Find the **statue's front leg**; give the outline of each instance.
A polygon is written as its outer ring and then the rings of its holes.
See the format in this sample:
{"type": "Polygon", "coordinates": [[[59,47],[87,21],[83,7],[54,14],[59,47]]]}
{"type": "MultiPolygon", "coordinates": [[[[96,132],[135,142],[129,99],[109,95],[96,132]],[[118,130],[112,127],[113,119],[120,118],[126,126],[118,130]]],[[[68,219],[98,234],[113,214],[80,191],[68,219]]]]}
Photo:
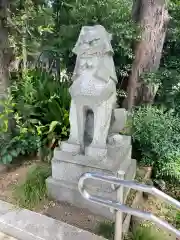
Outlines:
{"type": "Polygon", "coordinates": [[[103,157],[107,155],[107,138],[109,130],[111,118],[112,111],[113,105],[111,102],[107,101],[106,101],[101,104],[93,108],[94,114],[94,131],[92,143],[86,149],[86,155],[88,155],[94,157],[103,157]]]}
{"type": "Polygon", "coordinates": [[[82,153],[84,153],[84,140],[85,126],[86,116],[85,107],[83,103],[82,104],[83,100],[82,99],[82,102],[78,102],[76,105],[77,119],[77,126],[78,136],[80,147],[81,154],[82,153]]]}
{"type": "Polygon", "coordinates": [[[80,144],[78,131],[77,124],[77,110],[76,105],[74,100],[71,100],[70,115],[69,114],[70,128],[70,134],[68,142],[73,143],[80,144]]]}
{"type": "Polygon", "coordinates": [[[78,124],[77,109],[76,102],[73,100],[71,100],[70,114],[69,118],[70,122],[70,135],[68,140],[61,143],[60,147],[62,151],[77,153],[80,153],[81,151],[81,146],[78,129],[78,124]]]}

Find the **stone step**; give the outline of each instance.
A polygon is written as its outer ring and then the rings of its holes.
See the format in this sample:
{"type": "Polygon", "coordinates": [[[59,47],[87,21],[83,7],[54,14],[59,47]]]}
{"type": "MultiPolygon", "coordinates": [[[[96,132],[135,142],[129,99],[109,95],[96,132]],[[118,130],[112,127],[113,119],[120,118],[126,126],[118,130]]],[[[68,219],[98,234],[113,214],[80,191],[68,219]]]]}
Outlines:
{"type": "MultiPolygon", "coordinates": [[[[76,179],[72,179],[72,174],[77,174],[78,170],[77,172],[71,165],[71,172],[73,173],[68,173],[67,168],[64,168],[64,178],[58,179],[58,168],[60,173],[60,168],[56,167],[57,169],[57,178],[49,177],[46,181],[49,196],[52,198],[57,200],[61,202],[67,202],[77,207],[81,206],[81,208],[85,209],[89,209],[89,211],[93,213],[98,215],[103,216],[108,219],[113,220],[115,215],[106,207],[90,202],[82,197],[79,192],[78,187],[78,181],[80,177],[83,172],[82,171],[76,179]]],[[[90,180],[85,182],[86,189],[90,194],[103,197],[110,200],[116,200],[117,196],[116,191],[112,187],[110,183],[103,182],[95,180],[90,180]]],[[[132,158],[130,164],[127,164],[127,168],[125,176],[124,176],[126,180],[130,180],[134,179],[136,172],[136,161],[132,158]]],[[[124,188],[124,202],[127,198],[128,194],[130,190],[129,188],[124,188]]],[[[100,173],[100,171],[98,170],[95,172],[100,173]]],[[[87,171],[90,172],[92,171],[87,171]]]]}
{"type": "Polygon", "coordinates": [[[78,228],[57,220],[53,219],[41,214],[24,209],[20,209],[6,202],[0,201],[0,231],[10,236],[19,240],[71,240],[69,239],[78,240],[105,240],[104,238],[97,236],[91,233],[78,228]]]}

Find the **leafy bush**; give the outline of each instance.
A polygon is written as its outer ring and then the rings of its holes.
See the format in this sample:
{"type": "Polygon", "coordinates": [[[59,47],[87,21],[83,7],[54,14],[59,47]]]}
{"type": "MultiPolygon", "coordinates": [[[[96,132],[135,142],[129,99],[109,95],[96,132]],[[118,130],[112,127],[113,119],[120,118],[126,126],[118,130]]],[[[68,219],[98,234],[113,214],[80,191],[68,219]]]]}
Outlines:
{"type": "Polygon", "coordinates": [[[141,107],[134,112],[132,121],[133,133],[133,141],[138,145],[140,150],[141,150],[143,163],[153,166],[156,172],[156,177],[163,177],[171,181],[175,180],[179,181],[180,177],[180,151],[179,147],[180,141],[180,121],[179,117],[173,115],[173,112],[169,111],[165,112],[163,108],[152,107],[141,107]]]}
{"type": "Polygon", "coordinates": [[[23,127],[36,133],[41,140],[40,148],[40,152],[44,151],[44,153],[39,155],[43,156],[49,146],[52,146],[52,142],[56,142],[60,139],[67,138],[69,131],[69,116],[70,96],[68,90],[70,83],[67,79],[60,79],[45,71],[41,69],[31,69],[23,73],[22,78],[13,83],[11,89],[12,98],[15,103],[14,110],[16,118],[16,122],[18,122],[19,126],[23,127]]]}
{"type": "Polygon", "coordinates": [[[62,123],[65,112],[69,110],[70,101],[70,97],[68,89],[70,84],[67,80],[60,82],[60,78],[55,78],[50,74],[42,70],[38,69],[32,69],[24,73],[22,79],[20,79],[13,84],[11,88],[11,92],[13,97],[13,99],[16,104],[16,109],[24,121],[28,121],[33,124],[41,123],[43,125],[49,124],[53,121],[58,121],[62,123]]]}
{"type": "Polygon", "coordinates": [[[13,113],[15,104],[12,100],[10,94],[7,98],[1,101],[1,106],[2,110],[0,113],[0,161],[4,164],[6,164],[11,163],[14,158],[19,156],[20,155],[28,155],[36,152],[38,148],[39,140],[40,140],[36,132],[32,129],[28,129],[26,128],[17,121],[15,127],[14,125],[13,130],[12,132],[10,127],[12,122],[13,113]]]}
{"type": "Polygon", "coordinates": [[[36,153],[40,148],[45,150],[49,147],[51,148],[52,144],[60,139],[67,138],[69,131],[69,112],[70,98],[68,88],[70,83],[66,80],[56,78],[52,75],[39,69],[32,69],[22,74],[22,79],[17,79],[17,81],[13,83],[10,89],[8,97],[1,102],[1,106],[2,110],[0,114],[0,144],[1,142],[0,151],[0,161],[6,164],[11,162],[16,157],[20,155],[28,155],[32,153],[36,153]],[[10,127],[12,118],[15,123],[11,129],[10,127]]]}
{"type": "Polygon", "coordinates": [[[32,133],[23,133],[25,134],[21,134],[14,137],[5,135],[0,137],[0,145],[1,143],[0,150],[0,162],[2,162],[4,164],[8,164],[12,162],[14,158],[15,158],[21,155],[29,155],[37,152],[39,143],[40,140],[38,136],[32,133]]]}
{"type": "Polygon", "coordinates": [[[31,167],[24,182],[17,185],[14,190],[14,196],[18,203],[21,207],[29,208],[31,209],[37,206],[40,202],[42,200],[46,197],[46,185],[45,181],[51,174],[51,169],[49,165],[36,165],[32,167],[31,167]]]}

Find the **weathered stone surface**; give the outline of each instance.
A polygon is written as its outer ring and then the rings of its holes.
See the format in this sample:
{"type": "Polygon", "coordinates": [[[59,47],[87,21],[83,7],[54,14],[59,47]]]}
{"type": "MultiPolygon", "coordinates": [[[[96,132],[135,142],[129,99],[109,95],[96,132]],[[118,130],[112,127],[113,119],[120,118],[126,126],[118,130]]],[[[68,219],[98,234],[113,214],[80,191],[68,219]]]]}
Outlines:
{"type": "Polygon", "coordinates": [[[114,109],[114,121],[110,129],[110,133],[118,133],[125,127],[127,120],[127,111],[125,109],[121,108],[116,108],[118,109],[114,109]]]}
{"type": "MultiPolygon", "coordinates": [[[[110,219],[114,219],[114,214],[112,214],[108,208],[97,205],[89,202],[81,196],[78,190],[78,183],[79,179],[83,173],[88,172],[93,172],[100,173],[104,175],[109,175],[118,176],[118,174],[123,175],[125,180],[130,180],[134,179],[136,172],[136,161],[131,158],[131,151],[129,151],[129,155],[125,155],[126,158],[120,160],[118,168],[112,168],[113,162],[108,161],[106,162],[111,163],[111,168],[108,169],[108,165],[105,170],[100,165],[96,166],[90,162],[86,161],[86,156],[80,156],[79,160],[78,162],[78,157],[74,158],[72,155],[70,160],[70,154],[68,153],[59,152],[59,154],[54,156],[62,157],[57,159],[53,159],[52,164],[52,178],[47,179],[47,185],[48,191],[50,196],[60,201],[65,201],[78,207],[90,209],[89,210],[93,213],[103,216],[110,219]]],[[[104,182],[92,180],[86,180],[86,187],[90,193],[98,196],[102,196],[112,200],[116,200],[116,192],[110,184],[104,182]]],[[[124,188],[124,200],[126,200],[129,189],[124,188]]]]}
{"type": "Polygon", "coordinates": [[[117,171],[122,163],[123,162],[128,158],[130,159],[131,157],[131,137],[129,136],[122,136],[122,140],[121,143],[110,145],[109,143],[107,146],[107,156],[102,159],[98,160],[97,159],[90,156],[86,156],[81,154],[74,153],[73,151],[71,152],[67,151],[63,151],[62,152],[60,148],[55,148],[54,153],[53,159],[57,160],[60,159],[61,161],[65,161],[67,162],[80,164],[103,169],[107,170],[116,171],[117,171]]]}
{"type": "MultiPolygon", "coordinates": [[[[14,206],[10,204],[5,205],[7,204],[0,200],[0,208],[2,208],[1,205],[10,210],[4,214],[0,215],[0,231],[11,236],[20,240],[72,240],[70,239],[77,240],[104,240],[100,237],[88,232],[67,224],[63,222],[58,221],[43,215],[24,209],[18,209],[14,206]]],[[[12,240],[16,240],[13,237],[12,240]]]]}
{"type": "MultiPolygon", "coordinates": [[[[111,220],[114,220],[114,214],[112,214],[108,208],[103,206],[92,203],[83,198],[80,194],[78,189],[78,185],[66,182],[55,180],[52,178],[48,178],[47,181],[48,191],[50,196],[60,201],[64,201],[72,204],[80,208],[87,209],[92,213],[98,215],[103,216],[111,220]]],[[[105,197],[112,197],[113,194],[103,193],[105,197]]],[[[96,194],[102,195],[102,193],[95,191],[93,192],[96,194]]],[[[91,189],[90,193],[92,191],[92,187],[91,189]]],[[[114,193],[114,198],[115,196],[115,191],[114,193]]]]}

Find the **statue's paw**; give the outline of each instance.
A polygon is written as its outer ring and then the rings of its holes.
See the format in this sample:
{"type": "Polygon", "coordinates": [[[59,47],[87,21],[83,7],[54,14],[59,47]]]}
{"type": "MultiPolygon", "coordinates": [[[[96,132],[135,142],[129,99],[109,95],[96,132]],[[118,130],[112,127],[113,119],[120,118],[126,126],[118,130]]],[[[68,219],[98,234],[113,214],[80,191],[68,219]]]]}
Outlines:
{"type": "Polygon", "coordinates": [[[91,145],[85,148],[85,155],[88,156],[89,156],[96,159],[105,159],[103,158],[107,157],[107,148],[102,148],[97,146],[93,146],[91,145]]]}
{"type": "Polygon", "coordinates": [[[79,154],[81,152],[80,149],[80,145],[75,143],[73,143],[69,141],[64,141],[66,142],[62,142],[60,145],[60,149],[63,151],[67,152],[71,152],[75,154],[79,154]]]}
{"type": "Polygon", "coordinates": [[[118,134],[115,134],[108,137],[108,144],[112,145],[116,145],[121,144],[121,143],[123,139],[122,135],[118,134]]]}

